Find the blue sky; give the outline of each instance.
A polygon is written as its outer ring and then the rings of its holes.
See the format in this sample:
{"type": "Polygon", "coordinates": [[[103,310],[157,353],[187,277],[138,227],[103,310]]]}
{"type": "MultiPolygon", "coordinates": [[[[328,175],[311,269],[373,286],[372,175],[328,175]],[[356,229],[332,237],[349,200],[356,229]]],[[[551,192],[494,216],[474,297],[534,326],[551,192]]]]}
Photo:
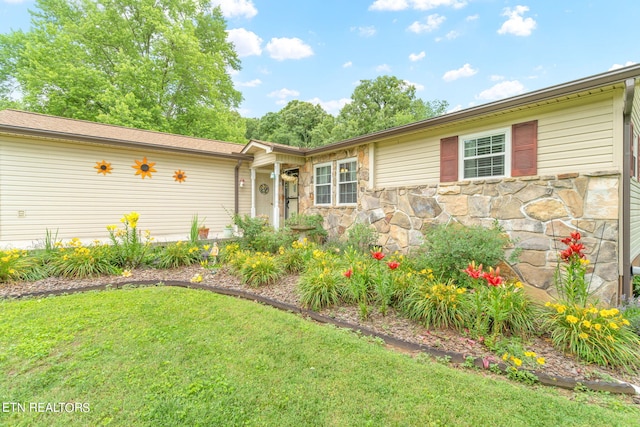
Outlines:
{"type": "MultiPolygon", "coordinates": [[[[245,117],[260,117],[268,112],[277,111],[293,99],[320,104],[328,112],[335,115],[349,99],[359,81],[383,75],[393,75],[416,86],[417,96],[427,101],[438,99],[449,101],[450,112],[593,75],[640,61],[640,16],[636,0],[559,1],[459,0],[214,0],[221,8],[226,19],[230,40],[234,43],[242,61],[242,71],[233,74],[233,79],[244,98],[239,112],[245,117]]],[[[29,29],[29,10],[34,8],[35,0],[0,0],[0,34],[15,29],[29,29]]]]}

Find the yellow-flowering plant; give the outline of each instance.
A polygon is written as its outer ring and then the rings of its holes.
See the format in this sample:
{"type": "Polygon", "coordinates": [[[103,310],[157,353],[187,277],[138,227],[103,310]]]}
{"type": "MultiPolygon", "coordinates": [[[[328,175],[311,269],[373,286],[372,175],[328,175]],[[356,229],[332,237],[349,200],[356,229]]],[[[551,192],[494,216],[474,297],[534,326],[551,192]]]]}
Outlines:
{"type": "Polygon", "coordinates": [[[9,250],[0,250],[0,282],[6,282],[22,278],[34,264],[34,259],[28,255],[27,250],[11,249],[9,250]]]}
{"type": "Polygon", "coordinates": [[[434,280],[421,280],[418,283],[407,296],[404,302],[403,307],[409,318],[422,322],[427,327],[453,327],[460,330],[464,324],[463,300],[468,289],[456,285],[452,280],[445,282],[434,280]]]}
{"type": "Polygon", "coordinates": [[[136,212],[131,212],[127,214],[124,214],[120,220],[122,227],[115,225],[108,225],[107,229],[112,246],[113,254],[113,263],[119,267],[130,269],[135,268],[141,264],[150,246],[153,239],[150,235],[149,231],[144,231],[144,239],[141,231],[138,230],[138,222],[141,216],[136,212]]]}
{"type": "Polygon", "coordinates": [[[284,271],[277,257],[267,252],[257,252],[245,258],[245,260],[240,269],[240,274],[244,283],[254,287],[258,287],[272,283],[280,277],[281,277],[284,271]]]}
{"type": "Polygon", "coordinates": [[[600,308],[591,304],[582,305],[578,303],[556,302],[548,302],[544,305],[548,308],[545,326],[549,331],[553,342],[556,347],[570,352],[586,362],[595,363],[599,365],[632,368],[640,368],[640,337],[629,327],[630,323],[617,308],[600,308]]]}

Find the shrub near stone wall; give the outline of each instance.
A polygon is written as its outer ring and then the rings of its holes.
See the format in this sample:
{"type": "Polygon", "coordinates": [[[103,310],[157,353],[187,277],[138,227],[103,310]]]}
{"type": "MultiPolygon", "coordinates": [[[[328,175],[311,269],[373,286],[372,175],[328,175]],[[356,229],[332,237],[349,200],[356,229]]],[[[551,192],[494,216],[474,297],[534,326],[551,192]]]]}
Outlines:
{"type": "MultiPolygon", "coordinates": [[[[410,187],[403,187],[367,190],[365,185],[359,186],[358,207],[316,207],[311,204],[306,207],[305,213],[320,213],[325,219],[325,226],[333,237],[340,236],[355,222],[371,223],[380,234],[379,244],[391,251],[407,252],[419,246],[430,224],[456,221],[466,225],[478,225],[491,226],[496,219],[521,251],[519,262],[511,267],[529,284],[553,294],[552,284],[560,246],[559,239],[578,229],[588,250],[587,256],[594,268],[587,276],[591,291],[605,303],[617,299],[618,274],[618,202],[619,174],[614,171],[588,174],[570,174],[516,178],[491,179],[410,187]]],[[[311,194],[312,187],[308,177],[307,194],[311,194]]]]}

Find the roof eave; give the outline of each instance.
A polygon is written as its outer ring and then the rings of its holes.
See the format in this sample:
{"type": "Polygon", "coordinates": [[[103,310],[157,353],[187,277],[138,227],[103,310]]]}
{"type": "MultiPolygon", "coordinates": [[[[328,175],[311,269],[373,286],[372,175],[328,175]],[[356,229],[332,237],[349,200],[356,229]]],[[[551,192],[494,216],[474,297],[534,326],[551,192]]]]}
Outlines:
{"type": "Polygon", "coordinates": [[[484,115],[566,96],[610,85],[622,83],[626,80],[640,75],[640,64],[627,67],[550,87],[501,100],[465,109],[401,126],[349,139],[320,147],[307,150],[304,154],[311,155],[366,143],[383,138],[391,137],[413,131],[418,131],[433,126],[437,126],[467,119],[476,116],[484,115]]]}
{"type": "Polygon", "coordinates": [[[0,124],[0,133],[4,133],[22,136],[32,136],[46,138],[53,138],[77,142],[86,142],[98,144],[106,144],[118,146],[135,147],[145,147],[165,151],[186,153],[237,160],[252,160],[253,156],[247,154],[214,152],[202,150],[167,146],[150,143],[143,143],[112,138],[98,137],[62,132],[60,132],[0,124]]]}

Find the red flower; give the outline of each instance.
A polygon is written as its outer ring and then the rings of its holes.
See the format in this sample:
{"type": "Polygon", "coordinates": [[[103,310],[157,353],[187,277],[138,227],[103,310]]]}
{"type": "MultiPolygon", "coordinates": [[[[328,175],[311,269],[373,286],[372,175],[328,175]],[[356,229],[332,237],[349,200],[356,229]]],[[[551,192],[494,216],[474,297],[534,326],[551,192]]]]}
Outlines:
{"type": "Polygon", "coordinates": [[[484,272],[482,276],[487,282],[487,284],[494,287],[498,286],[503,283],[503,278],[498,274],[500,273],[499,268],[499,267],[494,271],[491,267],[489,272],[484,272]]]}
{"type": "Polygon", "coordinates": [[[394,270],[399,267],[400,263],[396,261],[391,261],[387,263],[388,267],[392,270],[394,270]]]}
{"type": "Polygon", "coordinates": [[[481,277],[483,268],[482,264],[477,268],[476,269],[475,261],[472,261],[464,271],[466,274],[475,279],[481,277]]]}
{"type": "Polygon", "coordinates": [[[372,252],[372,257],[379,261],[382,260],[385,256],[382,252],[378,251],[374,252],[372,252]]]}
{"type": "Polygon", "coordinates": [[[577,231],[575,231],[570,234],[572,239],[575,241],[579,241],[581,238],[581,234],[577,231]]]}
{"type": "Polygon", "coordinates": [[[570,233],[570,237],[564,238],[560,241],[568,247],[559,253],[562,260],[569,262],[575,258],[580,259],[586,258],[583,252],[585,248],[583,244],[580,242],[581,236],[579,232],[575,231],[570,233]]]}
{"type": "Polygon", "coordinates": [[[345,272],[343,274],[345,277],[350,278],[351,278],[352,274],[353,274],[353,270],[351,268],[349,269],[345,272]]]}

